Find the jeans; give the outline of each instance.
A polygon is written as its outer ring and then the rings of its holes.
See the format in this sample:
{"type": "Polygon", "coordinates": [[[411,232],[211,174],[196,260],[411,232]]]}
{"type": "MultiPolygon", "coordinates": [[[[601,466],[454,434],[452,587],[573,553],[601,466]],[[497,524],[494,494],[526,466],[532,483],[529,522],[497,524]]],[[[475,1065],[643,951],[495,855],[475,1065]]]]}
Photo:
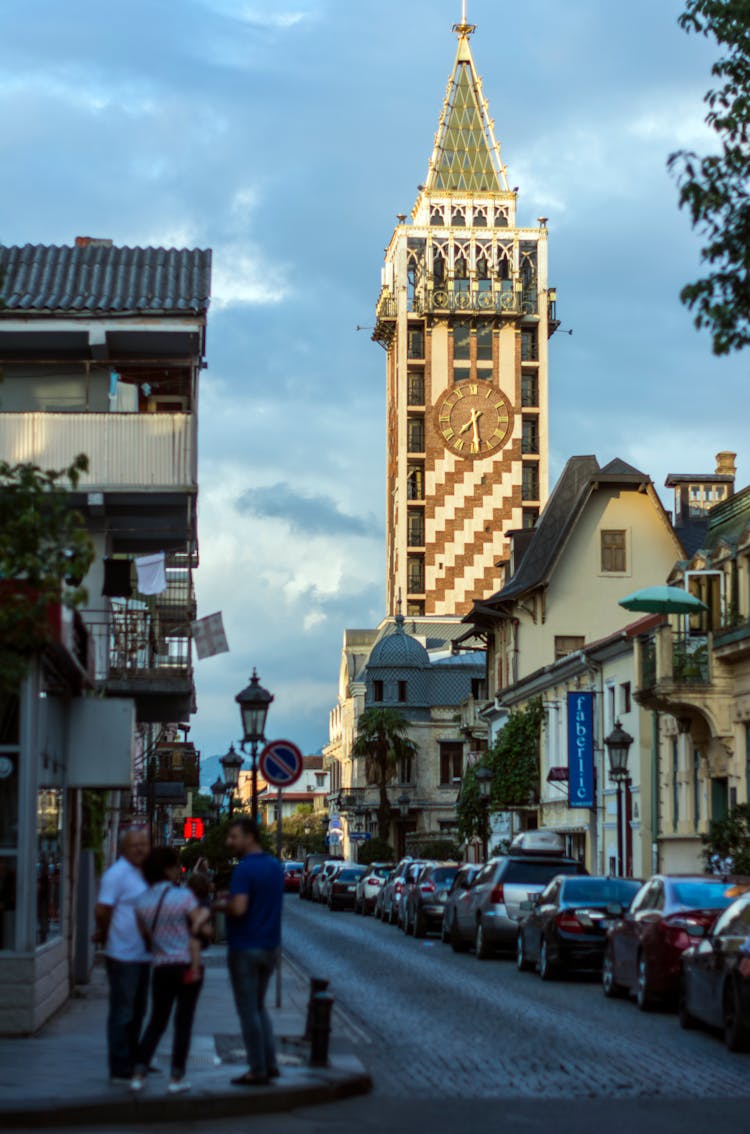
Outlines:
{"type": "Polygon", "coordinates": [[[249,1067],[252,1073],[264,1077],[277,1068],[276,1049],[270,1017],[265,1007],[265,998],[271,977],[279,957],[279,951],[257,949],[235,950],[228,951],[228,966],[236,1007],[240,1021],[249,1067]]]}
{"type": "Polygon", "coordinates": [[[148,995],[149,963],[119,961],[108,957],[106,963],[109,986],[109,1010],[107,1024],[107,1033],[110,1075],[114,1077],[130,1077],[133,1072],[139,1038],[146,1010],[148,995]]]}
{"type": "Polygon", "coordinates": [[[184,982],[185,965],[181,964],[154,966],[152,980],[152,1001],[150,1018],[137,1052],[136,1065],[138,1070],[145,1072],[168,1026],[173,1007],[176,1006],[175,1013],[171,1062],[171,1074],[174,1079],[181,1079],[184,1075],[190,1048],[193,1022],[198,999],[202,988],[202,979],[188,984],[184,982]]]}

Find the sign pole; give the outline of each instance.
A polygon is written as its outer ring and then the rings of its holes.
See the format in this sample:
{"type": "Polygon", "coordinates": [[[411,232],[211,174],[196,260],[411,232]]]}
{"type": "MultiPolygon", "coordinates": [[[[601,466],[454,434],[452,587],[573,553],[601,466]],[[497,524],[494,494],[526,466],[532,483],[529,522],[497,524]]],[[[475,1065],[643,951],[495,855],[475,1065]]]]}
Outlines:
{"type": "MultiPolygon", "coordinates": [[[[277,857],[281,862],[282,854],[282,788],[278,786],[277,793],[277,857]]],[[[282,1005],[282,959],[280,955],[276,970],[276,1008],[280,1009],[282,1005]]]]}

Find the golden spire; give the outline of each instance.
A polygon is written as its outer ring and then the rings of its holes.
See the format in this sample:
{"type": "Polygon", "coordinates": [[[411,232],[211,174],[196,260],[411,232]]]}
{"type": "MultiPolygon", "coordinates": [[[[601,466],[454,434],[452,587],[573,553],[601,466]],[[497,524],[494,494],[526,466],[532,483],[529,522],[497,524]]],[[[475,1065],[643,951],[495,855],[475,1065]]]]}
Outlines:
{"type": "Polygon", "coordinates": [[[462,0],[462,11],[461,22],[453,25],[452,30],[462,38],[472,35],[476,30],[476,25],[467,23],[467,0],[462,0]]]}

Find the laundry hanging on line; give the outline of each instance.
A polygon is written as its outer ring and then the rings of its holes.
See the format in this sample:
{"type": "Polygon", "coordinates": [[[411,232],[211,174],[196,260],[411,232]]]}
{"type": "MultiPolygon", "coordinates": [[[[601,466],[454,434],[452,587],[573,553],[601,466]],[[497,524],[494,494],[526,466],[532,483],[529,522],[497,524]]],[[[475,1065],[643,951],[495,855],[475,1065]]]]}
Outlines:
{"type": "Polygon", "coordinates": [[[167,582],[165,566],[165,553],[161,552],[150,555],[138,557],[135,560],[138,582],[138,591],[144,595],[154,595],[163,593],[167,588],[167,582]]]}
{"type": "Polygon", "coordinates": [[[130,558],[105,558],[103,562],[104,575],[101,595],[109,597],[132,597],[132,576],[131,572],[132,562],[130,558]]]}

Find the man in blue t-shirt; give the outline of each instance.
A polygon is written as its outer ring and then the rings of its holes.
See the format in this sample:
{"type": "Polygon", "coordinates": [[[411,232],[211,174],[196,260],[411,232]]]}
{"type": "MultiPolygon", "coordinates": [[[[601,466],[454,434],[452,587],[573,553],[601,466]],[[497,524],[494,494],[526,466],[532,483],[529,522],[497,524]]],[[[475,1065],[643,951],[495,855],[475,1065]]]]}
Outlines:
{"type": "Polygon", "coordinates": [[[221,905],[227,916],[228,967],[248,1060],[248,1072],[232,1081],[237,1086],[265,1085],[279,1074],[271,1020],[265,1006],[265,998],[271,976],[280,956],[282,911],[284,888],[283,868],[278,860],[264,851],[257,822],[247,817],[239,817],[230,826],[226,844],[239,860],[232,874],[229,898],[221,905]]]}

